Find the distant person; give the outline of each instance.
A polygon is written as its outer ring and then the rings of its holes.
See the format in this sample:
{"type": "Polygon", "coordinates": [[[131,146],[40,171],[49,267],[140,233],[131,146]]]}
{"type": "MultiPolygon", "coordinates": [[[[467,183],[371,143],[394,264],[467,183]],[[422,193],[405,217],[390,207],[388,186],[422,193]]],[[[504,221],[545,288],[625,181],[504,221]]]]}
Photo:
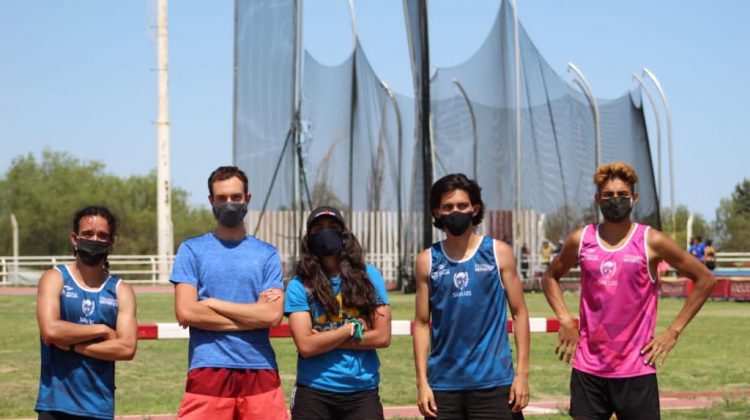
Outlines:
{"type": "Polygon", "coordinates": [[[523,418],[522,410],[528,403],[529,319],[522,288],[511,246],[490,237],[477,235],[473,229],[483,220],[484,210],[479,184],[462,174],[450,174],[433,183],[430,193],[429,203],[435,227],[444,231],[446,238],[420,253],[416,263],[416,308],[413,339],[419,410],[425,417],[443,419],[481,418],[488,419],[523,418]],[[506,309],[508,305],[512,315],[518,367],[514,370],[506,323],[506,309]]]}
{"type": "Polygon", "coordinates": [[[549,241],[544,240],[542,244],[540,251],[541,262],[544,267],[548,267],[551,260],[553,250],[549,241]]]}
{"type": "Polygon", "coordinates": [[[296,275],[289,283],[286,290],[285,312],[288,316],[291,333],[298,351],[296,385],[292,394],[291,413],[294,420],[313,419],[383,419],[383,410],[378,389],[380,381],[379,369],[380,364],[376,349],[388,347],[391,339],[391,312],[383,279],[375,267],[365,263],[361,245],[347,226],[341,213],[333,207],[324,206],[311,211],[307,221],[307,231],[300,243],[300,260],[296,267],[296,275]]]}
{"type": "Polygon", "coordinates": [[[709,270],[714,270],[716,267],[716,251],[713,245],[713,241],[708,238],[705,243],[703,262],[709,270]]]}
{"type": "Polygon", "coordinates": [[[178,418],[205,420],[212,419],[286,419],[287,413],[274,351],[269,340],[269,328],[279,324],[283,316],[283,285],[280,259],[276,247],[247,235],[243,222],[251,196],[248,190],[248,179],[244,172],[233,166],[222,166],[213,171],[208,180],[209,198],[217,224],[213,231],[187,240],[179,246],[170,281],[175,284],[175,312],[179,324],[190,329],[187,382],[184,396],[178,412],[178,418]]]}
{"type": "Polygon", "coordinates": [[[529,260],[530,254],[529,249],[526,243],[523,243],[520,250],[521,266],[521,273],[524,281],[529,278],[529,260]]]}
{"type": "Polygon", "coordinates": [[[699,236],[693,238],[691,247],[689,249],[689,253],[695,257],[699,261],[703,261],[705,250],[705,246],[702,241],[702,238],[699,236]]]}
{"type": "Polygon", "coordinates": [[[115,242],[117,226],[115,217],[106,207],[90,206],[77,211],[74,216],[70,241],[76,262],[59,265],[43,274],[39,282],[36,309],[41,338],[41,363],[39,391],[35,409],[39,414],[39,419],[59,419],[90,418],[113,419],[115,411],[115,360],[132,360],[136,351],[137,341],[136,298],[132,288],[118,277],[110,274],[107,258],[115,242]]]}
{"type": "Polygon", "coordinates": [[[631,221],[631,211],[639,201],[635,188],[638,178],[634,169],[622,161],[599,166],[593,176],[597,191],[595,197],[604,221],[579,228],[566,238],[561,254],[553,260],[542,281],[545,296],[560,321],[559,337],[555,352],[560,359],[573,364],[570,385],[570,415],[577,419],[609,419],[614,412],[619,420],[661,418],[655,365],[657,361],[662,365],[680,335],[710,295],[715,281],[710,272],[701,264],[678,246],[670,237],[655,229],[631,221]],[[659,285],[657,266],[663,259],[684,275],[695,281],[695,287],[677,316],[662,333],[655,334],[659,285]],[[577,325],[564,300],[559,281],[577,261],[580,265],[581,275],[580,308],[580,325],[577,325]]]}
{"type": "Polygon", "coordinates": [[[553,257],[558,255],[561,251],[563,246],[563,242],[564,241],[560,240],[555,247],[553,253],[553,257]]]}

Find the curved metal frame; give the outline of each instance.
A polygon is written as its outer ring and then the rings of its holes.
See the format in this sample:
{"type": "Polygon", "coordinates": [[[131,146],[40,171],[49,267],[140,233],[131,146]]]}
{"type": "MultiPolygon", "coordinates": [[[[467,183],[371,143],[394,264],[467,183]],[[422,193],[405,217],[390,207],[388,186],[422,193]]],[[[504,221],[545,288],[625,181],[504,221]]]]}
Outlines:
{"type": "Polygon", "coordinates": [[[574,84],[582,91],[587,98],[592,108],[595,125],[595,165],[597,168],[601,163],[601,143],[600,120],[600,115],[597,102],[589,83],[581,71],[574,63],[570,62],[568,65],[568,70],[576,73],[577,79],[573,79],[574,84]]]}
{"type": "Polygon", "coordinates": [[[653,97],[648,90],[643,80],[637,75],[633,73],[632,78],[639,84],[641,89],[645,94],[651,105],[654,115],[656,127],[657,141],[657,195],[661,204],[662,196],[662,152],[661,129],[660,117],[653,97]]]}
{"type": "Polygon", "coordinates": [[[473,107],[465,90],[461,83],[455,78],[452,81],[454,85],[457,89],[465,101],[470,114],[471,123],[472,127],[472,136],[473,170],[473,178],[476,182],[478,177],[477,167],[478,159],[478,141],[476,119],[473,107]]]}
{"type": "Polygon", "coordinates": [[[643,75],[648,77],[652,82],[656,88],[661,98],[661,100],[664,106],[667,123],[668,142],[669,154],[670,189],[670,199],[672,231],[671,234],[674,239],[676,226],[675,205],[674,171],[672,125],[670,108],[666,96],[660,83],[653,72],[647,68],[643,68],[643,75]]]}

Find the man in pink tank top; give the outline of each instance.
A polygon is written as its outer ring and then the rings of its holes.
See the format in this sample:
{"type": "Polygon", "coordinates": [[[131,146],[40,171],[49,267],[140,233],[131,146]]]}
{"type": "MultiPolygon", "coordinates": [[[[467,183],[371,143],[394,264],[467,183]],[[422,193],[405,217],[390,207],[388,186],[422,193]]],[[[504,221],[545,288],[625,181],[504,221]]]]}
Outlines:
{"type": "Polygon", "coordinates": [[[545,296],[560,321],[559,340],[554,352],[566,363],[572,361],[570,415],[577,419],[609,419],[614,412],[618,419],[660,419],[658,390],[655,364],[662,365],[683,330],[709,297],[715,281],[710,272],[692,256],[680,248],[670,237],[655,229],[631,221],[630,213],[639,200],[635,188],[638,178],[632,167],[622,161],[599,166],[593,178],[598,189],[595,198],[604,219],[603,223],[584,226],[568,236],[559,255],[553,260],[542,280],[545,296]],[[677,316],[664,332],[654,336],[658,298],[658,263],[664,261],[695,282],[695,287],[677,316]],[[564,302],[559,281],[577,262],[581,270],[580,321],[578,326],[564,302]]]}

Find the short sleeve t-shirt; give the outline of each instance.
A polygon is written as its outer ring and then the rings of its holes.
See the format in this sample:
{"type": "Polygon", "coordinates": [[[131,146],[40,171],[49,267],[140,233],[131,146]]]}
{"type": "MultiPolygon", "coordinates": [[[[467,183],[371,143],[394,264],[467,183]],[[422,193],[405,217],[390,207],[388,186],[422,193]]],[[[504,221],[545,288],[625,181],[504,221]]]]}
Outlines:
{"type": "MultiPolygon", "coordinates": [[[[236,303],[255,303],[261,292],[273,288],[283,288],[281,261],[276,248],[269,244],[249,236],[239,241],[226,241],[217,238],[212,232],[186,240],[178,249],[170,281],[175,284],[184,283],[196,286],[199,300],[214,298],[236,303]]],[[[189,370],[205,367],[251,369],[277,369],[275,355],[270,343],[268,329],[237,332],[226,332],[210,331],[190,326],[189,355],[189,370]]]]}
{"type": "MultiPolygon", "coordinates": [[[[357,350],[336,349],[308,358],[298,357],[297,374],[297,383],[315,389],[333,392],[356,392],[378,388],[380,363],[376,350],[357,350]]],[[[333,291],[342,308],[338,316],[328,317],[323,307],[312,295],[311,285],[307,284],[296,275],[288,284],[285,294],[285,312],[287,316],[294,312],[310,312],[314,330],[323,331],[338,328],[351,318],[356,318],[360,316],[359,310],[341,305],[341,281],[339,277],[330,278],[333,291]]],[[[375,267],[368,264],[366,268],[368,276],[375,289],[379,305],[387,305],[389,301],[382,277],[375,267]]]]}

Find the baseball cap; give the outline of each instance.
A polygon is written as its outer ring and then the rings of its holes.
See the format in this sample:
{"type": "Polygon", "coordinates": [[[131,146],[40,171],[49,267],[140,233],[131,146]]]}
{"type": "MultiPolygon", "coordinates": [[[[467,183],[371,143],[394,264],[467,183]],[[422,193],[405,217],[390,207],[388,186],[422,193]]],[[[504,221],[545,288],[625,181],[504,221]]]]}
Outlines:
{"type": "Polygon", "coordinates": [[[333,207],[329,206],[320,206],[312,211],[309,216],[306,225],[309,232],[311,226],[318,218],[326,216],[333,217],[343,225],[346,225],[345,221],[342,215],[339,210],[333,207]]]}

